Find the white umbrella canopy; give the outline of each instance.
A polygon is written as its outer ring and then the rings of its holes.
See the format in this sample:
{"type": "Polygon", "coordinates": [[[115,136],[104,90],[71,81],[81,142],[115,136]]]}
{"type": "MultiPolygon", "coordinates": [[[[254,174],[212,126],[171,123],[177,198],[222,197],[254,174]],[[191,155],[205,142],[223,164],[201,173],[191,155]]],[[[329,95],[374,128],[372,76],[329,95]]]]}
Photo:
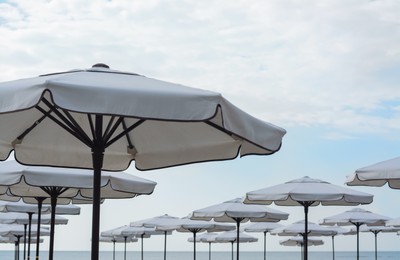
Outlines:
{"type": "MultiPolygon", "coordinates": [[[[314,179],[307,176],[302,178],[289,181],[285,183],[246,193],[246,197],[243,203],[258,204],[264,204],[268,205],[274,203],[277,205],[286,206],[303,206],[305,215],[305,229],[307,232],[308,216],[308,211],[310,206],[325,205],[348,206],[353,206],[372,203],[373,199],[373,195],[366,193],[357,191],[344,187],[332,184],[328,182],[317,179],[314,179]]],[[[306,231],[304,238],[304,260],[308,260],[307,236],[308,236],[306,231]]]]}
{"type": "MultiPolygon", "coordinates": [[[[29,225],[29,220],[33,224],[38,224],[38,215],[36,214],[32,215],[31,221],[29,218],[26,213],[19,213],[12,212],[8,213],[0,213],[0,224],[16,224],[29,225]]],[[[68,219],[63,217],[59,216],[56,215],[54,224],[59,225],[64,225],[68,224],[68,219]]],[[[48,215],[43,215],[40,219],[41,224],[48,225],[51,223],[51,217],[48,215]]]]}
{"type": "Polygon", "coordinates": [[[385,223],[385,226],[392,227],[400,227],[400,218],[394,218],[389,220],[388,219],[385,223]]]}
{"type": "Polygon", "coordinates": [[[259,232],[263,233],[264,237],[264,260],[266,260],[266,256],[267,248],[266,250],[267,245],[266,238],[266,234],[272,230],[282,227],[283,225],[277,223],[265,222],[256,222],[258,223],[253,223],[245,226],[243,229],[244,231],[249,232],[259,232]]]}
{"type": "Polygon", "coordinates": [[[126,169],[134,159],[136,168],[143,170],[153,169],[206,161],[225,160],[251,154],[264,155],[273,154],[280,149],[285,130],[250,116],[230,103],[218,93],[188,87],[181,85],[149,78],[136,74],[112,70],[105,64],[96,64],[91,69],[69,71],[44,75],[37,77],[0,83],[0,160],[6,160],[14,150],[16,160],[24,164],[83,168],[94,169],[94,193],[92,235],[92,260],[98,260],[98,247],[100,215],[100,178],[102,169],[120,171],[126,169]]]}
{"type": "Polygon", "coordinates": [[[357,260],[359,259],[359,232],[360,226],[364,224],[370,226],[384,226],[386,221],[391,219],[385,216],[381,215],[359,208],[353,208],[353,209],[346,211],[342,213],[325,218],[321,222],[321,224],[326,225],[330,225],[349,226],[353,225],[356,227],[357,239],[357,260]]]}
{"type": "MultiPolygon", "coordinates": [[[[295,237],[293,237],[289,238],[279,241],[280,244],[286,246],[302,246],[304,245],[303,241],[304,243],[303,237],[299,236],[295,237]]],[[[308,245],[311,246],[317,246],[322,245],[324,244],[323,240],[314,238],[308,238],[308,245]]]]}
{"type": "MultiPolygon", "coordinates": [[[[295,236],[300,235],[304,236],[306,231],[305,230],[305,225],[304,220],[300,220],[289,225],[278,228],[271,231],[270,233],[274,235],[283,236],[295,236]]],[[[308,222],[308,236],[329,236],[336,235],[337,231],[334,230],[326,227],[324,227],[312,222],[308,222]]]]}
{"type": "MultiPolygon", "coordinates": [[[[288,219],[289,214],[281,211],[265,207],[266,206],[244,204],[242,198],[237,198],[235,199],[194,211],[192,212],[191,219],[204,220],[210,220],[212,219],[217,222],[225,222],[236,223],[237,237],[239,237],[240,223],[249,221],[260,222],[277,222],[288,219]]],[[[237,259],[239,260],[239,243],[237,243],[237,259]]]]}
{"type": "Polygon", "coordinates": [[[239,232],[239,240],[237,240],[237,235],[235,231],[225,231],[227,232],[223,232],[220,234],[215,238],[215,241],[220,242],[235,242],[239,241],[239,243],[246,243],[257,242],[258,240],[258,238],[254,237],[249,235],[244,232],[239,232]]]}
{"type": "Polygon", "coordinates": [[[177,223],[178,217],[171,216],[167,214],[162,215],[138,221],[131,222],[129,226],[134,226],[155,228],[156,231],[160,231],[164,232],[164,260],[166,260],[167,235],[178,228],[179,227],[179,223],[177,223]]]}
{"type": "Polygon", "coordinates": [[[371,186],[380,187],[386,184],[393,189],[400,189],[400,156],[392,159],[376,163],[372,165],[357,169],[354,173],[347,177],[346,184],[350,186],[371,186]]]}

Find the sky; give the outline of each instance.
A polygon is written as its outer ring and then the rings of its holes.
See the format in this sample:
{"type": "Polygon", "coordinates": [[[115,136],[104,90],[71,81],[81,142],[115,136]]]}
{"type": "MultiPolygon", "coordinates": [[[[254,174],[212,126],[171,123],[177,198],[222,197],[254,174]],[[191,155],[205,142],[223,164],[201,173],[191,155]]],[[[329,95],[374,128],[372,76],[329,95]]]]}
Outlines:
{"type": "MultiPolygon", "coordinates": [[[[101,232],[135,221],[165,214],[182,217],[195,210],[243,196],[248,192],[306,176],[327,181],[337,185],[344,185],[347,176],[359,168],[399,156],[400,122],[400,2],[395,0],[324,0],[291,1],[287,0],[190,1],[178,0],[116,1],[94,0],[83,2],[76,0],[16,0],[0,1],[0,82],[73,69],[84,69],[100,62],[108,64],[112,69],[132,72],[163,80],[218,92],[238,107],[256,117],[279,126],[287,130],[281,150],[271,156],[249,156],[229,161],[204,163],[151,171],[139,172],[132,166],[126,171],[158,183],[153,194],[132,199],[106,201],[101,208],[101,232]]],[[[69,217],[69,224],[56,229],[56,250],[90,250],[91,220],[91,206],[82,206],[82,215],[69,217]]],[[[396,199],[400,191],[385,187],[357,187],[353,189],[374,194],[374,203],[360,207],[390,217],[400,217],[400,208],[396,199]]],[[[190,234],[174,232],[168,239],[168,251],[191,251],[193,245],[186,241],[190,234]]],[[[352,208],[319,206],[310,209],[309,220],[314,222],[352,208]]],[[[400,240],[396,234],[379,234],[379,250],[397,250],[400,240]]],[[[289,213],[289,219],[280,224],[290,224],[303,218],[302,207],[271,207],[289,213]]],[[[336,237],[335,250],[355,250],[356,240],[355,236],[336,237]]],[[[145,240],[144,250],[163,250],[163,238],[154,236],[145,240]]],[[[268,250],[300,250],[280,246],[278,242],[282,237],[268,236],[268,250]]],[[[373,234],[362,234],[360,250],[372,250],[374,243],[373,234]]],[[[243,251],[262,251],[262,235],[253,233],[261,242],[241,245],[243,251]]],[[[330,238],[323,238],[326,245],[310,248],[310,251],[329,251],[331,247],[330,238]]],[[[214,245],[214,250],[229,251],[230,245],[214,245]]],[[[112,244],[100,244],[100,250],[112,250],[112,244]]],[[[128,245],[128,250],[140,250],[139,243],[128,245]]],[[[0,245],[0,249],[13,250],[13,245],[0,245]]],[[[207,244],[198,244],[198,250],[208,250],[207,244]]],[[[47,248],[47,240],[41,248],[47,248]]]]}

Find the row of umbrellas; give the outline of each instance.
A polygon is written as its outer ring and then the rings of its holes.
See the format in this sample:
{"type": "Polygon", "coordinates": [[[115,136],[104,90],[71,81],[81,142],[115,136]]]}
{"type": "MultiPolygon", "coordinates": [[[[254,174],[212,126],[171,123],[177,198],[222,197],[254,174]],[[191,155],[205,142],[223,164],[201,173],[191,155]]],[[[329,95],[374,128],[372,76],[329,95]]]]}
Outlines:
{"type": "MultiPolygon", "coordinates": [[[[91,260],[98,260],[99,242],[100,205],[103,198],[102,178],[105,170],[124,171],[133,160],[138,170],[149,170],[199,162],[234,159],[239,155],[268,155],[276,152],[280,149],[286,130],[257,119],[247,114],[233,105],[218,93],[193,88],[145,77],[134,73],[113,70],[104,64],[96,64],[92,68],[47,74],[37,77],[0,83],[0,160],[7,160],[12,152],[17,162],[28,165],[65,167],[87,169],[91,172],[90,200],[92,204],[92,237],[91,260]]],[[[305,215],[304,260],[308,259],[308,213],[309,207],[320,205],[355,205],[372,203],[372,195],[339,188],[326,182],[308,178],[304,178],[279,185],[247,193],[245,199],[245,203],[286,205],[291,206],[298,205],[303,207],[305,215]]],[[[75,182],[58,186],[37,187],[44,199],[37,202],[39,207],[44,200],[50,199],[53,207],[62,194],[74,193],[75,182]]],[[[193,218],[216,218],[220,216],[203,215],[193,214],[193,218]]],[[[237,225],[238,233],[242,217],[232,216],[237,225]]],[[[375,178],[370,185],[384,185],[375,178]]],[[[128,197],[132,197],[131,192],[121,192],[128,197]]],[[[365,183],[364,179],[358,176],[357,180],[365,183]]],[[[7,188],[3,195],[11,191],[7,188]]],[[[58,176],[52,180],[60,180],[58,176]]],[[[396,182],[392,187],[398,187],[396,182]]],[[[17,189],[13,194],[18,195],[17,189]]],[[[84,191],[76,193],[82,195],[84,191]]],[[[133,196],[140,194],[135,192],[133,196]]]]}

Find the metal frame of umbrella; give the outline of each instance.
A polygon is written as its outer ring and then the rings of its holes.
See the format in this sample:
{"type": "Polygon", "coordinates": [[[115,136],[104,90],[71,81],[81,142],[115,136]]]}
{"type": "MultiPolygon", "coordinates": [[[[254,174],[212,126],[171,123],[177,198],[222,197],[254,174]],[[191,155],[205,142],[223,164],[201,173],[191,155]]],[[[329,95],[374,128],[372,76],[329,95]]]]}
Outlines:
{"type": "MultiPolygon", "coordinates": [[[[238,198],[224,202],[201,209],[193,211],[191,215],[191,219],[200,220],[213,220],[217,222],[223,222],[236,223],[237,241],[239,240],[240,224],[248,221],[261,222],[277,222],[288,219],[289,214],[284,212],[258,205],[252,205],[244,204],[242,198],[238,198]]],[[[239,260],[239,243],[237,243],[237,260],[239,260]]]]}
{"type": "Polygon", "coordinates": [[[309,207],[318,205],[343,206],[353,206],[372,203],[373,195],[332,184],[328,182],[311,178],[305,175],[305,177],[286,182],[286,183],[273,186],[258,190],[247,192],[244,203],[255,204],[264,204],[268,205],[274,203],[281,206],[297,206],[301,205],[304,209],[305,221],[304,250],[304,260],[308,260],[308,231],[308,215],[309,207]]]}
{"type": "Polygon", "coordinates": [[[266,260],[267,243],[266,238],[266,234],[272,230],[282,227],[282,225],[277,223],[261,222],[257,223],[254,223],[247,225],[243,228],[244,231],[249,232],[261,232],[263,233],[264,249],[263,247],[264,255],[264,260],[266,260]]]}
{"type": "Polygon", "coordinates": [[[360,258],[359,253],[359,236],[360,226],[364,224],[370,226],[384,226],[386,221],[391,218],[381,215],[359,208],[354,208],[339,214],[324,218],[320,223],[323,225],[333,225],[346,226],[353,225],[356,227],[357,241],[357,260],[360,258]]]}
{"type": "Polygon", "coordinates": [[[17,161],[25,164],[44,165],[93,169],[92,248],[91,247],[92,260],[99,260],[100,190],[101,170],[125,170],[131,161],[135,159],[136,167],[143,170],[161,168],[198,162],[234,159],[239,153],[243,156],[252,154],[265,155],[273,154],[280,149],[285,130],[250,116],[227,101],[220,94],[144,77],[137,74],[112,70],[107,65],[99,63],[88,69],[48,74],[33,78],[0,83],[0,142],[0,160],[5,160],[14,149],[17,161]],[[154,145],[146,148],[141,140],[154,145]],[[150,138],[140,135],[152,133],[150,138]],[[33,145],[36,153],[30,153],[33,145]],[[91,154],[91,163],[87,162],[91,154]],[[6,130],[5,125],[11,125],[6,130]],[[39,133],[44,133],[39,139],[39,133]]]}

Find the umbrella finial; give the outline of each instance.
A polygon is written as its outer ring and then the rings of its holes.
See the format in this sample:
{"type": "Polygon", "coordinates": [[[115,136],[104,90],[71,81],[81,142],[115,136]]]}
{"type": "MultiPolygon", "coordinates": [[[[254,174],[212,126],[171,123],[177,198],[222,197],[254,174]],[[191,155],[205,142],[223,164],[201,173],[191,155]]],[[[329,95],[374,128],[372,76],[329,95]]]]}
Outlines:
{"type": "Polygon", "coordinates": [[[111,68],[107,65],[103,63],[97,63],[93,65],[92,68],[106,68],[108,69],[111,68]]]}

